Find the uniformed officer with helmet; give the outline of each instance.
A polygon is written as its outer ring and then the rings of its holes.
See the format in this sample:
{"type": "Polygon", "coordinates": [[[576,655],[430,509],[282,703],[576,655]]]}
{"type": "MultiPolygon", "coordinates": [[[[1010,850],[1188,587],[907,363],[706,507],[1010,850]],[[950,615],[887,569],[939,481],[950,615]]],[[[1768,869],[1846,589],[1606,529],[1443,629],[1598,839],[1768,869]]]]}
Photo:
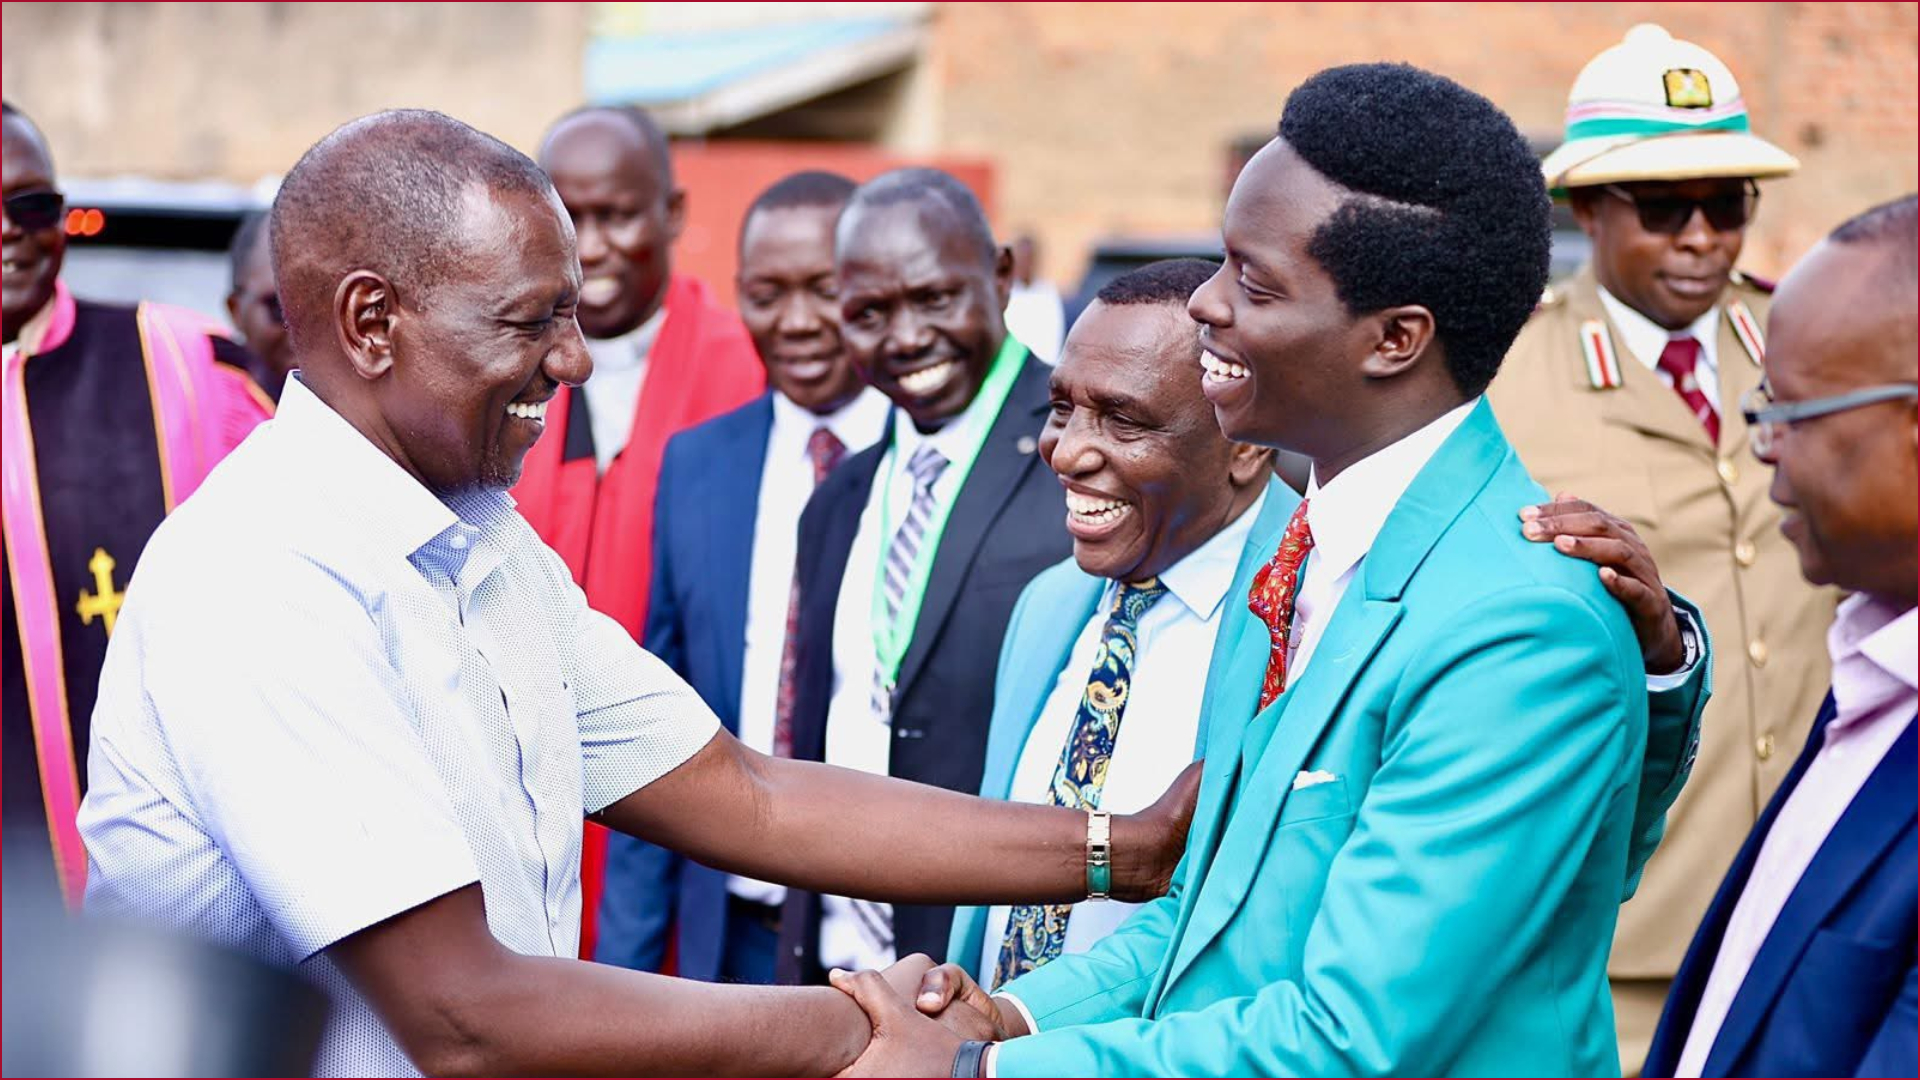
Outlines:
{"type": "Polygon", "coordinates": [[[1837,596],[1804,584],[1767,493],[1772,472],[1753,457],[1738,403],[1760,380],[1769,285],[1734,268],[1760,200],[1760,182],[1796,171],[1797,159],[1750,132],[1747,108],[1731,71],[1708,50],[1642,24],[1583,68],[1569,95],[1566,141],[1543,162],[1548,188],[1567,201],[1594,248],[1589,264],[1549,291],[1511,350],[1490,392],[1499,421],[1533,475],[1551,491],[1574,493],[1628,520],[1643,536],[1668,582],[1702,608],[1719,661],[1693,776],[1669,816],[1667,833],[1635,896],[1622,910],[1610,964],[1623,1068],[1637,1074],[1672,977],[1722,875],[1799,751],[1828,684],[1826,633],[1837,596]]]}

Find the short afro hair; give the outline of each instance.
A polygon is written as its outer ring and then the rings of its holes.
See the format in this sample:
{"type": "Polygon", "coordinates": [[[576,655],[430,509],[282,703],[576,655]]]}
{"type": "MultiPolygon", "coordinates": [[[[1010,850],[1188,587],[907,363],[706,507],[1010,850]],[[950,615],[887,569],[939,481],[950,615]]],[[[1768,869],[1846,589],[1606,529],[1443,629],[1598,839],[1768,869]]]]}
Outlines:
{"type": "Polygon", "coordinates": [[[471,187],[548,197],[553,191],[550,179],[530,158],[504,143],[442,113],[409,109],[379,113],[344,124],[308,150],[286,176],[273,203],[269,227],[274,268],[290,335],[297,350],[304,326],[325,313],[301,310],[309,297],[329,297],[342,276],[362,268],[380,274],[401,288],[427,295],[456,268],[464,252],[464,198],[471,187]]]}
{"type": "Polygon", "coordinates": [[[1549,271],[1551,205],[1536,157],[1510,119],[1489,100],[1444,77],[1403,64],[1373,63],[1332,68],[1313,76],[1289,95],[1277,133],[1312,169],[1350,193],[1310,239],[1309,254],[1325,268],[1350,314],[1412,303],[1431,310],[1452,380],[1470,398],[1484,391],[1541,296],[1549,271]]]}
{"type": "Polygon", "coordinates": [[[748,225],[757,213],[784,209],[813,208],[839,210],[844,207],[858,186],[853,180],[837,173],[818,170],[807,170],[791,174],[775,182],[756,197],[746,210],[741,222],[741,239],[743,243],[748,225]]]}
{"type": "Polygon", "coordinates": [[[1152,262],[1117,277],[1097,291],[1096,300],[1111,307],[1156,304],[1177,304],[1184,310],[1189,298],[1219,270],[1219,264],[1207,260],[1194,258],[1176,258],[1152,262]]]}
{"type": "Polygon", "coordinates": [[[932,203],[945,207],[978,247],[985,264],[991,267],[998,258],[998,248],[984,210],[975,194],[962,181],[942,170],[924,167],[893,169],[857,187],[842,213],[840,224],[842,228],[858,211],[908,203],[932,203]]]}

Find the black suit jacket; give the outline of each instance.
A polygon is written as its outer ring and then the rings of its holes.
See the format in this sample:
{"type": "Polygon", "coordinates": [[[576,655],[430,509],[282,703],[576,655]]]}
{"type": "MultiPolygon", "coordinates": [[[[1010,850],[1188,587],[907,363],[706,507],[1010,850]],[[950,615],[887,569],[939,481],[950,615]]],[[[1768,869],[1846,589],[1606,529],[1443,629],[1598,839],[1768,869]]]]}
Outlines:
{"type": "MultiPolygon", "coordinates": [[[[970,794],[979,791],[1001,643],[1016,600],[1033,576],[1072,553],[1060,483],[1034,451],[1049,406],[1049,368],[1028,355],[954,505],[933,562],[920,615],[902,664],[893,699],[890,775],[970,794]]],[[[835,684],[832,651],[835,610],[850,551],[881,461],[891,443],[891,431],[879,444],[847,460],[817,488],[801,518],[796,567],[802,595],[793,736],[795,758],[823,760],[828,708],[835,684]]],[[[781,982],[823,982],[816,958],[821,907],[817,895],[792,889],[784,912],[779,967],[781,982]]],[[[950,906],[895,905],[895,934],[899,954],[944,954],[952,914],[950,906]]]]}

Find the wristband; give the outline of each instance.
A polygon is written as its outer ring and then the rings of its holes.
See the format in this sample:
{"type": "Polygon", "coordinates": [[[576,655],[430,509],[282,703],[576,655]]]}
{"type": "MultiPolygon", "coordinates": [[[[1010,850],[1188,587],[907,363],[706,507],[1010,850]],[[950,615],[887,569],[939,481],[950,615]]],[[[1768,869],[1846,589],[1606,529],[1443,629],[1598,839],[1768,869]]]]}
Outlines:
{"type": "Polygon", "coordinates": [[[956,1052],[951,1074],[955,1078],[974,1078],[979,1076],[985,1053],[991,1043],[980,1040],[970,1040],[962,1043],[956,1052]]]}
{"type": "Polygon", "coordinates": [[[1089,810],[1086,848],[1087,850],[1087,891],[1089,900],[1104,900],[1110,897],[1112,883],[1111,852],[1111,814],[1103,810],[1089,810]]]}

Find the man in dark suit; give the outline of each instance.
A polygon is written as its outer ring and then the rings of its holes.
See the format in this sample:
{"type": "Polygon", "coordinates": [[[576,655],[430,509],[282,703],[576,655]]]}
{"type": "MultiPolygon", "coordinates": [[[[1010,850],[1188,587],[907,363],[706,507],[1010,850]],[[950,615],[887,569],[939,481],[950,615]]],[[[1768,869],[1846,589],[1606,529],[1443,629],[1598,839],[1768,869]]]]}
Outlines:
{"type": "Polygon", "coordinates": [[[1911,194],[1843,223],[1779,287],[1769,318],[1765,381],[1743,402],[1755,452],[1776,470],[1770,496],[1786,510],[1783,526],[1809,582],[1848,590],[1828,636],[1834,681],[1802,755],[1755,827],[1711,905],[1676,979],[1647,1061],[1649,1076],[1914,1076],[1920,1044],[1916,1034],[1916,702],[1917,494],[1916,346],[1916,202],[1911,194]]]}
{"type": "MultiPolygon", "coordinates": [[[[905,169],[883,175],[858,189],[838,222],[836,255],[843,333],[854,362],[866,379],[898,406],[883,442],[850,459],[817,490],[800,522],[801,653],[793,731],[795,756],[973,793],[981,779],[997,658],[1011,610],[1028,580],[1072,551],[1059,485],[1033,452],[1049,404],[1048,369],[1006,331],[1003,314],[1012,284],[1012,253],[996,244],[977,199],[963,184],[937,169],[905,169]]],[[[826,967],[881,967],[911,952],[944,953],[951,908],[886,905],[791,892],[782,925],[781,980],[819,982],[826,967]]]]}
{"type": "MultiPolygon", "coordinates": [[[[864,383],[848,360],[840,334],[833,261],[833,225],[856,185],[844,176],[804,171],[778,181],[756,199],[742,221],[736,287],[743,320],[768,374],[769,391],[748,404],[675,436],[666,446],[656,500],[653,585],[643,644],[691,684],[731,732],[757,752],[789,754],[793,672],[794,562],[797,519],[815,485],[846,455],[879,439],[890,403],[864,383]]],[[[772,982],[781,886],[711,869],[637,838],[611,835],[594,959],[650,972],[663,968],[670,937],[677,947],[677,974],[710,981],[772,982]]]]}

